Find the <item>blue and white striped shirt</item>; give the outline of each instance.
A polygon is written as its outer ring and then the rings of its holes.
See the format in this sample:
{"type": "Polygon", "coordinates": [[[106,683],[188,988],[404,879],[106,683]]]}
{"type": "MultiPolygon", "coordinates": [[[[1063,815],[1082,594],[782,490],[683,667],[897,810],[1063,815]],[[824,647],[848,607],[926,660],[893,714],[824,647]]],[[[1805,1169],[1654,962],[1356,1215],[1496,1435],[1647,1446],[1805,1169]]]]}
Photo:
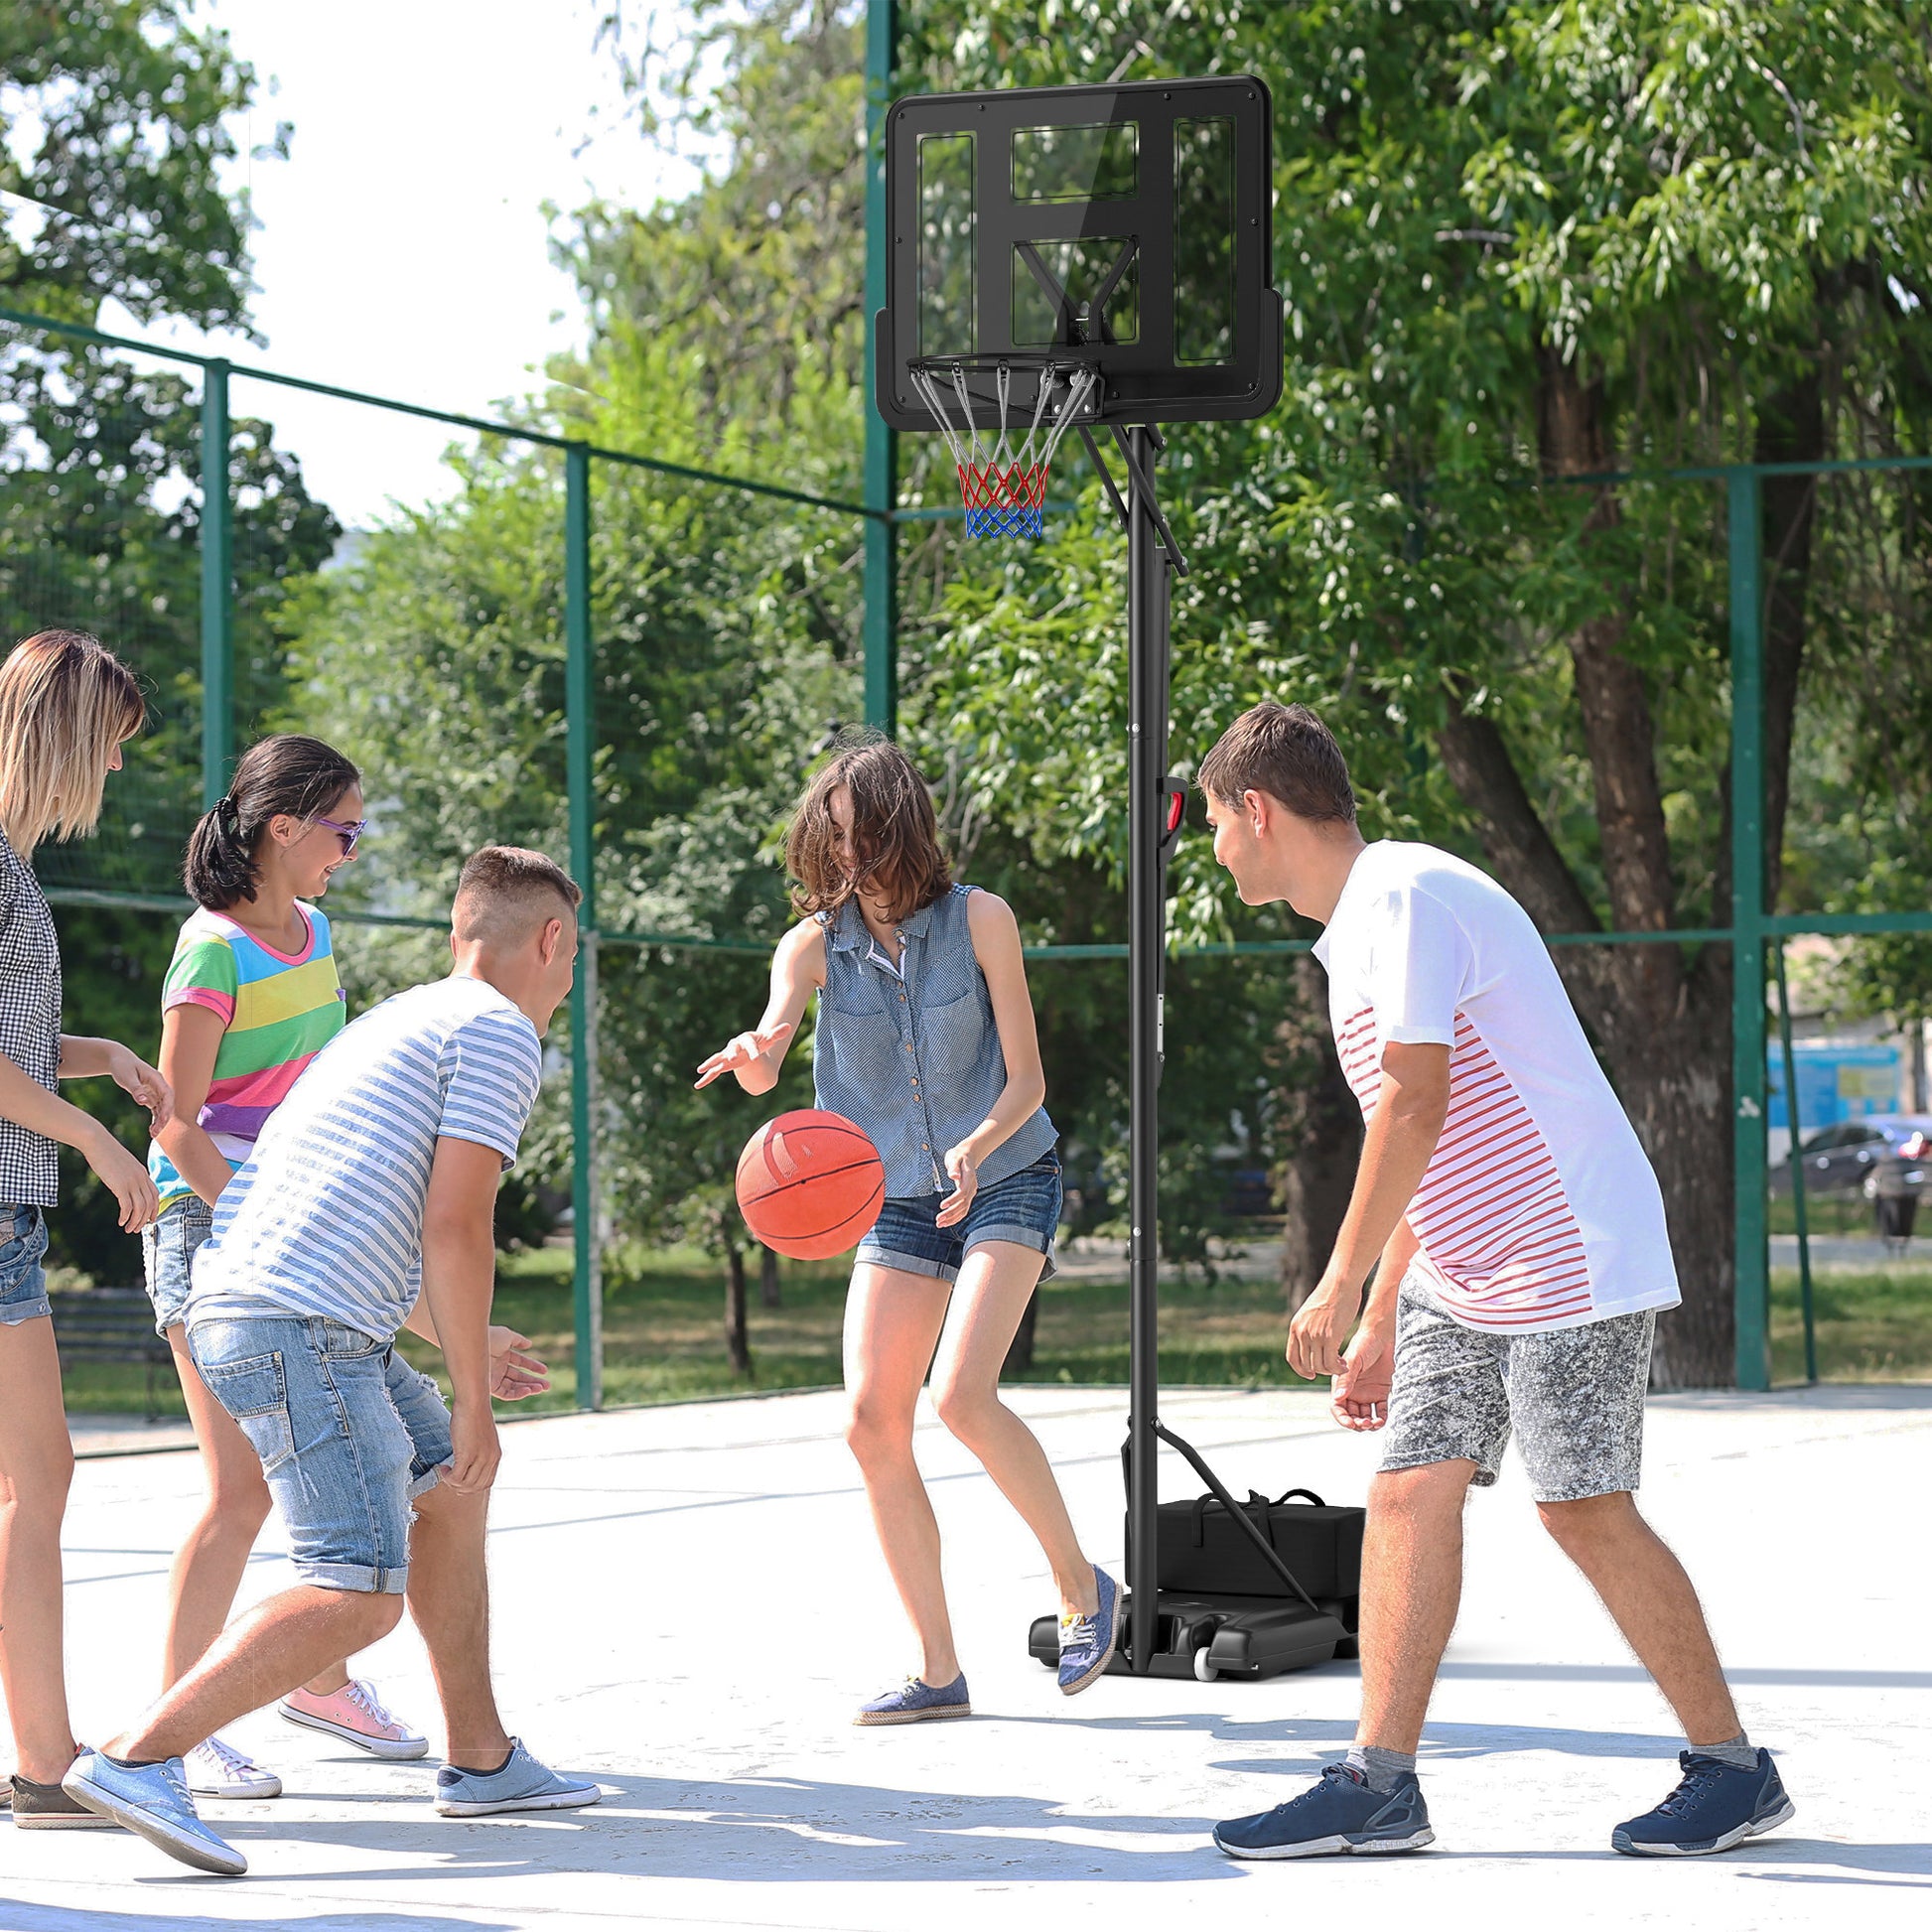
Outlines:
{"type": "Polygon", "coordinates": [[[397,994],[354,1022],[315,1057],[271,1116],[251,1155],[218,1198],[210,1236],[195,1255],[187,1322],[264,1314],[320,1315],[370,1335],[386,1337],[403,1325],[420,1292],[423,1220],[436,1142],[445,1137],[480,1143],[512,1164],[541,1080],[541,1047],[532,1022],[496,989],[476,978],[454,977],[397,994]]]}

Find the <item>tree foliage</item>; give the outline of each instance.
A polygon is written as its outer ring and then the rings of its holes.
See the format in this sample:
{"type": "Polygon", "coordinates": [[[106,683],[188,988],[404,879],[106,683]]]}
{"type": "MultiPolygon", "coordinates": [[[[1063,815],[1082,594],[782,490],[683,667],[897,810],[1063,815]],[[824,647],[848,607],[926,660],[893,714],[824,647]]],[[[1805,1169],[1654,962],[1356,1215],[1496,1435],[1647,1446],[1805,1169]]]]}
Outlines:
{"type": "MultiPolygon", "coordinates": [[[[48,884],[165,895],[178,890],[180,859],[200,787],[199,401],[179,374],[142,372],[73,340],[7,325],[0,330],[0,618],[8,639],[51,624],[93,628],[135,667],[150,695],[150,725],[109,786],[100,835],[81,845],[44,847],[35,860],[48,884]]],[[[224,187],[221,169],[239,155],[233,126],[253,96],[255,77],[218,30],[195,28],[174,0],[85,0],[75,5],[17,5],[0,12],[0,299],[18,309],[90,325],[110,295],[139,318],[181,317],[206,327],[247,327],[247,198],[224,187]]],[[[285,583],[314,570],[331,552],[339,531],[265,422],[242,418],[232,426],[237,700],[250,723],[280,707],[286,634],[277,618],[285,583]]],[[[69,1030],[110,1034],[152,1052],[174,922],[162,914],[60,904],[69,1030]]],[[[131,1278],[140,1265],[134,1244],[118,1231],[112,1200],[77,1160],[64,1161],[62,1211],[51,1220],[54,1257],[105,1277],[131,1278]]],[[[106,1082],[75,1083],[69,1096],[100,1112],[132,1147],[145,1145],[145,1117],[106,1082]]],[[[287,131],[279,128],[262,155],[283,151],[287,131]]]]}
{"type": "MultiPolygon", "coordinates": [[[[239,157],[233,124],[255,95],[255,74],[218,28],[197,29],[179,0],[19,0],[0,11],[0,190],[17,200],[0,206],[0,285],[10,306],[89,323],[110,294],[140,320],[182,316],[207,327],[248,327],[248,198],[222,183],[221,166],[239,157]]],[[[256,156],[286,153],[289,129],[280,125],[256,156]]]]}
{"type": "MultiPolygon", "coordinates": [[[[1042,84],[1104,77],[1145,38],[1144,74],[1255,71],[1275,95],[1277,263],[1291,337],[1286,400],[1264,424],[1175,432],[1166,484],[1195,573],[1176,617],[1175,762],[1197,755],[1238,708],[1265,694],[1308,698],[1338,726],[1355,761],[1371,826],[1477,848],[1548,930],[1661,930],[1729,914],[1725,492],[1707,485],[1581,481],[1665,465],[1872,455],[1922,447],[1927,390],[1918,335],[1927,232],[1929,40],[1920,10],[1898,3],[1666,6],[1635,0],[1519,4],[1371,0],[1267,10],[1214,0],[1161,20],[1110,0],[1039,6],[976,2],[915,8],[911,69],[921,87],[1042,84]]],[[[1036,851],[1120,860],[1124,761],[1117,548],[1091,491],[1088,510],[1040,558],[961,564],[929,631],[923,704],[977,774],[984,813],[1028,826],[1036,851]],[[994,694],[1012,680],[1029,700],[1010,712],[994,694]]],[[[1670,1380],[1728,1379],[1732,1263],[1722,1201],[1729,1195],[1728,951],[1660,945],[1564,949],[1570,984],[1664,1176],[1688,1298],[1659,1352],[1670,1380]]],[[[1820,487],[1802,476],[1766,483],[1768,813],[1778,893],[1799,690],[1840,676],[1858,633],[1846,615],[1888,580],[1910,610],[1921,575],[1916,484],[1900,485],[1887,527],[1855,533],[1820,511],[1820,487]]],[[[1251,930],[1195,845],[1176,877],[1182,932],[1251,930]]]]}

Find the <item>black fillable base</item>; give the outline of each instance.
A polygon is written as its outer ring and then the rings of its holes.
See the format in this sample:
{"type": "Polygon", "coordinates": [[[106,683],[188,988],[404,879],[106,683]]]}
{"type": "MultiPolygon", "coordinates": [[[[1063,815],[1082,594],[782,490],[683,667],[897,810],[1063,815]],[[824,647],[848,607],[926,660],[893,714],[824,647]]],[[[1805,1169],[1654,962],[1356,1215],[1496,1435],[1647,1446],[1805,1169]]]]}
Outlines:
{"type": "MultiPolygon", "coordinates": [[[[1205,1682],[1224,1677],[1260,1680],[1356,1655],[1356,1598],[1323,1604],[1318,1611],[1294,1598],[1225,1595],[1209,1598],[1163,1590],[1158,1597],[1156,1648],[1148,1675],[1166,1678],[1192,1678],[1205,1682]]],[[[1058,1619],[1047,1616],[1035,1619],[1030,1631],[1029,1652],[1046,1668],[1058,1666],[1058,1619]]],[[[1122,1597],[1122,1645],[1108,1666],[1108,1674],[1136,1675],[1127,1652],[1129,1598],[1122,1597]]]]}

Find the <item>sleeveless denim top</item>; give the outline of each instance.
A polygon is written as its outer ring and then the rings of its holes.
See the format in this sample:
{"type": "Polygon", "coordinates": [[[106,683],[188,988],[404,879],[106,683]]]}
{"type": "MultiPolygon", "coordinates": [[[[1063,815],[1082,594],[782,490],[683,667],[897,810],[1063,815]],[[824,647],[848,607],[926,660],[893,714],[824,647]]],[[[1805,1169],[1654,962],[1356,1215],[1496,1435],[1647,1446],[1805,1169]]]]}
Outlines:
{"type": "MultiPolygon", "coordinates": [[[[869,957],[874,946],[855,901],[848,901],[836,916],[818,915],[826,930],[826,982],[820,995],[815,1040],[815,1082],[817,1107],[845,1115],[866,1131],[881,1152],[888,1197],[910,1198],[952,1191],[942,1166],[944,1155],[985,1121],[1008,1082],[1004,1056],[987,986],[973,950],[966,914],[971,888],[957,884],[935,902],[907,917],[899,926],[901,980],[869,957]]],[[[1053,1147],[1057,1133],[1042,1106],[988,1157],[979,1170],[979,1186],[987,1188],[1037,1161],[1053,1147]]]]}

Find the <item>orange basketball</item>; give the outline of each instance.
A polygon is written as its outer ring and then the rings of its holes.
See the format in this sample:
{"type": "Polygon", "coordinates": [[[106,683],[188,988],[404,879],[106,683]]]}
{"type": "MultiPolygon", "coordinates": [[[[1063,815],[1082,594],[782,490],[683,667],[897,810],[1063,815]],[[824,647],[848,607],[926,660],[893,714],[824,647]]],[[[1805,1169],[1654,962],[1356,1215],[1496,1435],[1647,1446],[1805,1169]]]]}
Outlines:
{"type": "Polygon", "coordinates": [[[854,1122],[835,1113],[807,1109],[785,1113],[760,1128],[746,1145],[736,1167],[737,1199],[749,1228],[761,1243],[782,1255],[799,1260],[825,1259],[851,1250],[876,1222],[885,1196],[884,1167],[875,1145],[854,1122]]]}

